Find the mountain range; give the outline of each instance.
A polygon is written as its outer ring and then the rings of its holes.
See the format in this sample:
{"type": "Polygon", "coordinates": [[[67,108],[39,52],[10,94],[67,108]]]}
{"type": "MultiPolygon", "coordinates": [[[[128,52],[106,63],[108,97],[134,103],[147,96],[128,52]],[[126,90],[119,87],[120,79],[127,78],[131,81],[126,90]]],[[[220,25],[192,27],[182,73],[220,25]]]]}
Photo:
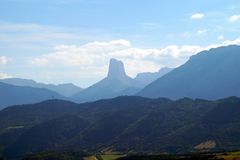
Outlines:
{"type": "Polygon", "coordinates": [[[159,78],[163,76],[173,70],[173,68],[163,67],[165,68],[161,68],[158,72],[145,72],[137,74],[137,75],[134,79],[143,83],[145,86],[153,82],[159,78]]]}
{"type": "Polygon", "coordinates": [[[11,85],[4,83],[0,82],[0,109],[4,108],[8,106],[20,104],[26,104],[35,103],[46,100],[51,99],[66,99],[65,97],[53,91],[47,89],[41,88],[25,87],[21,86],[17,86],[11,85]]]}
{"type": "Polygon", "coordinates": [[[24,88],[28,88],[29,90],[34,89],[35,91],[32,96],[25,97],[26,94],[23,94],[15,98],[11,99],[11,104],[6,98],[0,104],[1,108],[11,105],[18,104],[34,103],[45,100],[50,99],[53,97],[60,99],[66,99],[77,102],[82,102],[93,101],[106,98],[113,98],[118,96],[127,95],[133,95],[135,94],[152,81],[160,77],[172,69],[165,68],[155,73],[141,73],[137,75],[135,79],[128,77],[125,72],[124,65],[121,61],[114,59],[110,59],[109,70],[107,77],[93,85],[85,89],[83,89],[73,84],[69,83],[56,85],[54,84],[48,84],[40,83],[30,79],[14,78],[0,79],[0,82],[2,82],[2,85],[7,84],[11,89],[10,91],[6,90],[2,90],[1,93],[3,95],[0,99],[4,97],[8,97],[7,93],[12,92],[16,93],[17,90],[24,88]],[[34,98],[37,91],[39,91],[38,98],[34,98]],[[45,89],[43,93],[41,89],[45,89]],[[20,100],[14,100],[16,99],[22,99],[20,100]],[[16,88],[13,87],[16,86],[16,88]],[[3,94],[6,93],[6,95],[3,94]]]}
{"type": "Polygon", "coordinates": [[[95,100],[111,98],[123,95],[132,95],[136,93],[142,88],[143,88],[143,84],[141,82],[134,79],[126,75],[124,65],[121,61],[115,59],[111,59],[110,61],[108,73],[107,77],[80,92],[73,96],[73,99],[78,102],[82,102],[95,101],[95,100]]]}
{"type": "Polygon", "coordinates": [[[31,80],[16,78],[2,79],[0,80],[2,88],[1,91],[0,104],[1,108],[11,105],[19,104],[34,103],[54,97],[61,99],[66,99],[80,103],[84,102],[88,102],[120,96],[127,95],[134,95],[153,98],[161,97],[165,97],[173,99],[177,99],[185,97],[193,98],[216,99],[232,96],[240,96],[240,74],[238,73],[240,69],[240,63],[238,63],[240,59],[240,46],[233,45],[210,49],[207,51],[203,51],[191,57],[186,63],[179,67],[174,69],[168,68],[162,68],[159,72],[153,73],[140,73],[134,78],[129,77],[125,72],[124,63],[115,59],[110,59],[109,69],[107,77],[87,88],[83,89],[72,84],[64,84],[56,85],[39,83],[31,80]],[[15,95],[16,96],[11,96],[8,94],[15,95]]]}
{"type": "Polygon", "coordinates": [[[153,153],[182,153],[196,151],[211,151],[232,150],[239,149],[240,145],[240,106],[240,98],[232,97],[213,101],[198,99],[193,100],[188,98],[180,99],[176,101],[164,98],[153,99],[131,96],[124,96],[106,100],[102,100],[90,103],[76,104],[71,102],[60,100],[50,100],[35,104],[15,106],[6,108],[0,112],[0,145],[1,151],[6,157],[11,158],[21,157],[29,153],[35,153],[49,151],[74,150],[85,151],[92,153],[98,153],[104,150],[109,150],[113,152],[134,153],[153,153]]]}
{"type": "Polygon", "coordinates": [[[162,75],[158,73],[144,73],[132,78],[125,73],[124,65],[120,60],[110,59],[109,70],[106,78],[68,98],[46,88],[13,85],[0,82],[0,106],[6,108],[0,111],[0,153],[10,159],[20,158],[26,154],[33,153],[69,150],[97,154],[104,151],[145,154],[197,152],[235,150],[240,149],[240,98],[235,96],[240,96],[240,46],[232,45],[203,51],[191,57],[185,64],[162,75]],[[152,81],[151,77],[156,78],[155,75],[161,76],[146,86],[146,83],[152,81]],[[78,104],[68,101],[70,99],[82,104],[78,104]],[[132,95],[118,97],[120,95],[132,95]]]}
{"type": "Polygon", "coordinates": [[[185,97],[196,98],[213,99],[217,99],[226,97],[231,96],[240,96],[240,73],[239,75],[240,67],[240,46],[232,45],[209,49],[208,51],[203,51],[191,57],[186,63],[170,72],[148,85],[136,95],[147,97],[166,97],[176,99],[185,97]]]}
{"type": "Polygon", "coordinates": [[[6,83],[11,85],[20,86],[30,87],[37,88],[44,88],[50,90],[51,90],[66,97],[70,97],[79,92],[83,90],[83,89],[71,83],[59,84],[60,85],[50,84],[39,83],[35,81],[27,79],[15,78],[8,78],[6,79],[0,79],[0,82],[6,83]]]}

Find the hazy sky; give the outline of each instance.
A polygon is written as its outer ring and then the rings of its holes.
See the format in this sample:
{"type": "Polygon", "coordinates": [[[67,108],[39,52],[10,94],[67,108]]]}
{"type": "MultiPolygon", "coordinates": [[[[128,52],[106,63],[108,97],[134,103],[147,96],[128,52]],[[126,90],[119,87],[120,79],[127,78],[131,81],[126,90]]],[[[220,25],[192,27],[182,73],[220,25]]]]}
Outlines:
{"type": "Polygon", "coordinates": [[[156,71],[165,66],[172,67],[178,66],[185,62],[190,56],[202,50],[221,45],[234,44],[240,44],[240,0],[169,0],[165,1],[161,0],[0,0],[0,77],[2,78],[10,76],[33,79],[41,82],[54,83],[72,82],[84,88],[106,76],[107,68],[109,59],[113,57],[124,61],[126,68],[127,74],[133,77],[139,72],[152,71],[156,71]]]}

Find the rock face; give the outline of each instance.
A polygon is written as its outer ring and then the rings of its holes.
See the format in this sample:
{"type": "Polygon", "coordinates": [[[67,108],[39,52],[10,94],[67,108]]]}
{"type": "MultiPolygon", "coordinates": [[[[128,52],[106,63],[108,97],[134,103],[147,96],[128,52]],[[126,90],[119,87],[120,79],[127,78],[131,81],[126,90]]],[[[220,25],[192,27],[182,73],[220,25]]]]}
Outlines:
{"type": "Polygon", "coordinates": [[[240,46],[234,45],[229,46],[216,48],[201,52],[198,54],[193,56],[183,65],[175,69],[169,73],[150,84],[138,93],[138,95],[148,97],[166,97],[174,99],[185,97],[195,98],[212,99],[217,99],[225,97],[234,96],[240,96],[240,73],[239,75],[240,67],[240,46]]]}
{"type": "Polygon", "coordinates": [[[163,67],[165,68],[161,68],[158,72],[146,72],[137,74],[136,78],[134,79],[141,82],[142,82],[145,86],[151,83],[161,77],[173,70],[173,68],[163,67]]]}
{"type": "Polygon", "coordinates": [[[125,72],[125,70],[123,62],[120,61],[115,59],[111,59],[110,62],[109,66],[108,75],[107,77],[109,78],[116,79],[123,79],[128,77],[125,72]]]}
{"type": "Polygon", "coordinates": [[[93,101],[101,99],[112,98],[117,96],[126,95],[132,95],[136,93],[142,88],[143,84],[133,79],[126,75],[124,67],[124,64],[120,61],[115,59],[111,59],[109,65],[109,70],[106,78],[105,78],[82,91],[78,93],[72,97],[75,101],[80,102],[84,102],[93,101]]]}

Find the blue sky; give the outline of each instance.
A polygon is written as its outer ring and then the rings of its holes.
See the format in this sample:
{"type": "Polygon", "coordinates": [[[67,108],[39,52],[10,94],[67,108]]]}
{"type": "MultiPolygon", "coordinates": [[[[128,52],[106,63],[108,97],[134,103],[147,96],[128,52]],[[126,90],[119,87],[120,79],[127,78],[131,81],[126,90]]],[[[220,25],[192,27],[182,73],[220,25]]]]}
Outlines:
{"type": "Polygon", "coordinates": [[[240,1],[234,0],[223,1],[215,0],[208,1],[206,0],[170,0],[166,1],[154,0],[52,0],[43,0],[39,1],[29,0],[0,0],[0,78],[12,76],[13,77],[29,78],[37,81],[49,83],[55,83],[72,82],[80,86],[86,87],[106,76],[108,61],[111,57],[123,60],[125,64],[127,73],[133,77],[140,72],[150,71],[153,72],[165,66],[174,67],[178,66],[185,62],[190,56],[202,50],[221,45],[234,44],[239,44],[240,22],[240,1]]]}

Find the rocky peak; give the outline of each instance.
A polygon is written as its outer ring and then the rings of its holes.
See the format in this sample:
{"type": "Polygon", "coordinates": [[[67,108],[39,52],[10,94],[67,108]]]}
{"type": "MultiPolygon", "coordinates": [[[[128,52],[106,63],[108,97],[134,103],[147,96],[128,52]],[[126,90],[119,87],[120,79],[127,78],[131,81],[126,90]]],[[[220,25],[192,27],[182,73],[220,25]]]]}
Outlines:
{"type": "Polygon", "coordinates": [[[128,76],[126,75],[123,62],[112,58],[113,59],[110,59],[108,74],[108,78],[113,78],[117,79],[120,78],[124,78],[128,76]]]}

